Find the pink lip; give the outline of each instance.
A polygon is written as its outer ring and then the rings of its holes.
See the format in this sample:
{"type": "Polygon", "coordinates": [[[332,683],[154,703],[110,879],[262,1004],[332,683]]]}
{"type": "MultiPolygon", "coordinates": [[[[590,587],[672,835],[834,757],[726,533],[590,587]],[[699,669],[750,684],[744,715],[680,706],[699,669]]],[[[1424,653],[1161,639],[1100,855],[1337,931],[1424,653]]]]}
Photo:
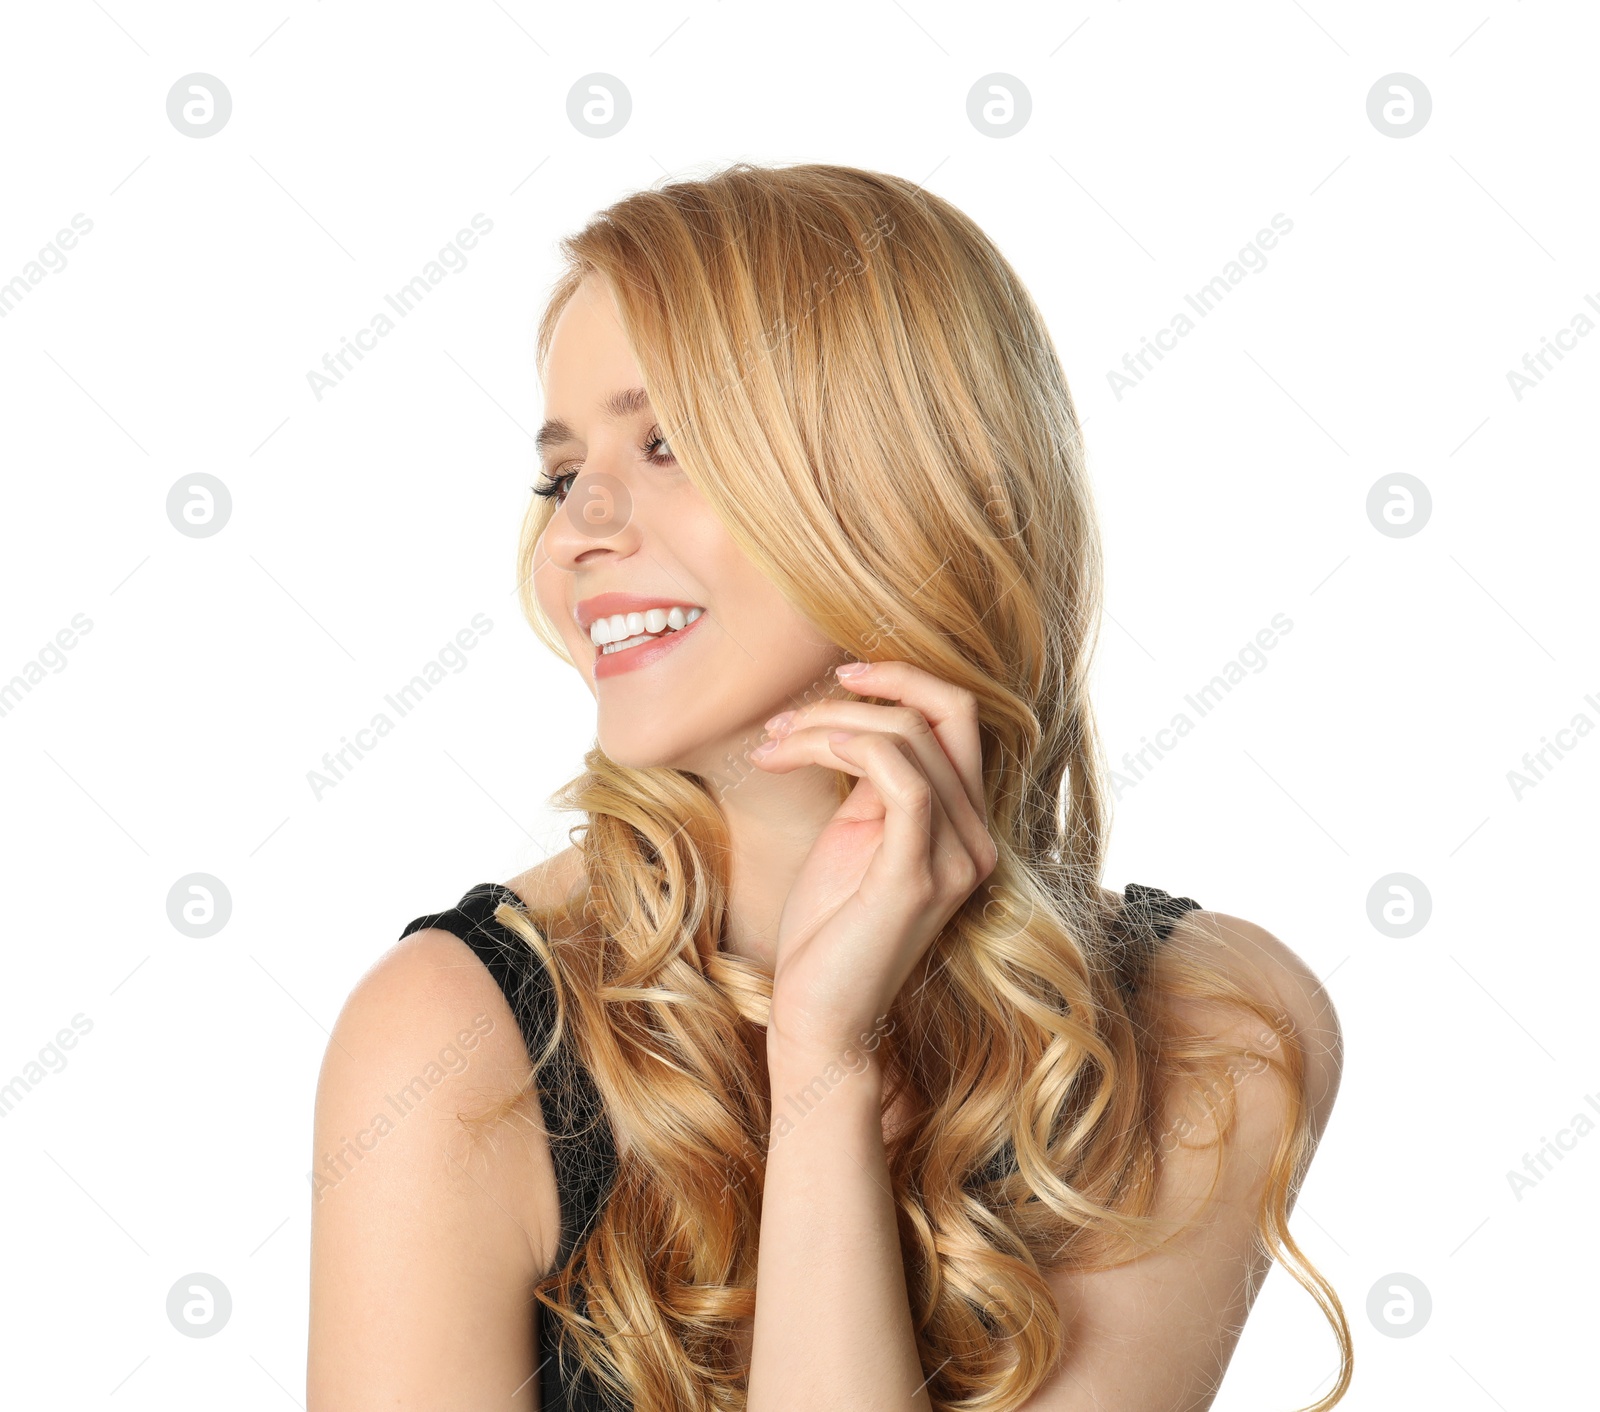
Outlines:
{"type": "MultiPolygon", "coordinates": [[[[593,674],[596,681],[654,664],[673,650],[705,620],[708,614],[703,610],[696,619],[682,628],[634,647],[619,652],[609,653],[596,649],[593,674]]],[[[612,608],[605,615],[597,611],[594,616],[608,615],[613,611],[645,611],[640,607],[612,608]]],[[[587,600],[583,607],[590,603],[599,603],[610,597],[622,597],[627,595],[602,595],[599,599],[587,600]]],[[[647,607],[673,606],[661,601],[651,601],[647,607]]]]}

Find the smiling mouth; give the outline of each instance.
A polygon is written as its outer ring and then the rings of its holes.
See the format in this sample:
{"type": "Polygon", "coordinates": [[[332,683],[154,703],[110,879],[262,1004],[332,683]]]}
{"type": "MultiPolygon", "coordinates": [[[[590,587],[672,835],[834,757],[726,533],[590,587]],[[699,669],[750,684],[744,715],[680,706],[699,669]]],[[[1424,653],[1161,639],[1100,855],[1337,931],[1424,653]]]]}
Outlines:
{"type": "Polygon", "coordinates": [[[668,610],[656,608],[647,611],[613,615],[595,620],[589,628],[590,641],[597,648],[597,657],[626,651],[662,637],[668,636],[695,622],[706,610],[697,606],[675,606],[668,610]]]}

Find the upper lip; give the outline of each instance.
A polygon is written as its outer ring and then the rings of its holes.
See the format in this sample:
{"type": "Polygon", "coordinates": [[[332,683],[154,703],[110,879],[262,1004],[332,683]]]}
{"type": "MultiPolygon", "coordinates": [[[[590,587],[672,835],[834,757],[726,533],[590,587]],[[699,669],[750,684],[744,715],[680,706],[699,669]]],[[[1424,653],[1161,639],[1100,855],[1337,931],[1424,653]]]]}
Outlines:
{"type": "Polygon", "coordinates": [[[573,616],[579,627],[586,633],[595,621],[618,614],[643,613],[655,608],[670,609],[675,606],[686,608],[701,606],[680,598],[645,595],[612,591],[581,600],[575,606],[573,616]]]}

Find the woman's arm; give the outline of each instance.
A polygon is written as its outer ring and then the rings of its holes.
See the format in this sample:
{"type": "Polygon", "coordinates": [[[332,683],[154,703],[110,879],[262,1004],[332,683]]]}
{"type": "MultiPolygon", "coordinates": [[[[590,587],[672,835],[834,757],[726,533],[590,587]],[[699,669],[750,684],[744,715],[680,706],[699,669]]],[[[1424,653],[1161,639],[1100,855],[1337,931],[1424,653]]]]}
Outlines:
{"type": "Polygon", "coordinates": [[[478,1412],[484,1408],[537,1412],[536,1315],[529,1287],[553,1259],[559,1216],[547,1139],[529,1124],[508,1124],[477,1138],[457,1118],[483,1111],[527,1082],[532,1069],[516,1021],[492,976],[463,941],[443,931],[422,930],[405,939],[378,962],[353,991],[334,1028],[318,1084],[312,1178],[311,1293],[306,1412],[478,1412]]]}
{"type": "Polygon", "coordinates": [[[766,1042],[773,1119],[765,1175],[748,1406],[751,1412],[829,1408],[921,1412],[931,1406],[915,1342],[883,1134],[884,1083],[876,1056],[883,1019],[943,926],[997,864],[998,849],[985,828],[978,709],[973,695],[902,661],[840,666],[850,692],[901,702],[895,708],[831,698],[807,704],[768,722],[772,735],[750,757],[774,773],[814,764],[856,775],[857,783],[815,840],[785,898],[778,926],[766,1042]]]}
{"type": "Polygon", "coordinates": [[[871,1034],[858,1049],[835,1056],[768,1048],[773,1122],[764,1183],[748,1412],[809,1412],[813,1408],[926,1412],[930,1405],[915,1343],[883,1135],[883,1080],[871,1034]]]}

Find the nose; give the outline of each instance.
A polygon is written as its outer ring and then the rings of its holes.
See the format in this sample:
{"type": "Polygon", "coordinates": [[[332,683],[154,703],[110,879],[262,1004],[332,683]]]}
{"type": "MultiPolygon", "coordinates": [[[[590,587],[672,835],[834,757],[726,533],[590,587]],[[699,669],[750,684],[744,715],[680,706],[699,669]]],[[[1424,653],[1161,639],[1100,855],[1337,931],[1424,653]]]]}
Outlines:
{"type": "Polygon", "coordinates": [[[640,531],[634,514],[633,499],[625,479],[604,470],[585,466],[573,479],[566,497],[550,517],[540,541],[551,561],[569,570],[592,565],[605,553],[627,558],[638,548],[640,531]]]}

